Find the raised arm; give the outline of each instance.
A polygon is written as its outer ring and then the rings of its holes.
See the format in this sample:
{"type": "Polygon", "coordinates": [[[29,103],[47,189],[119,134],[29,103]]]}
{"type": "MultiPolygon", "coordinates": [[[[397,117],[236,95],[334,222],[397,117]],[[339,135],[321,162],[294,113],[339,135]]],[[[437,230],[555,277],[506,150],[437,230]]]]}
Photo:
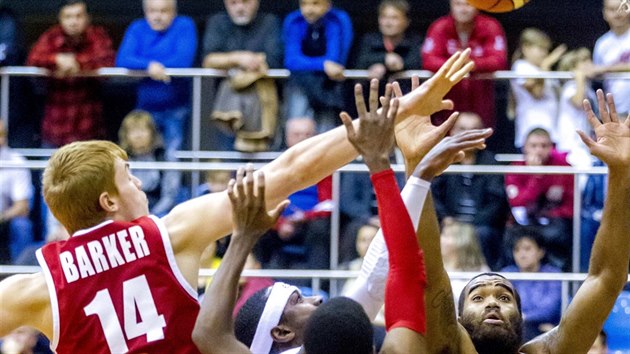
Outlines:
{"type": "Polygon", "coordinates": [[[630,260],[630,178],[630,118],[621,123],[617,115],[612,95],[608,94],[605,100],[602,90],[598,90],[597,95],[598,99],[601,122],[596,117],[588,101],[584,100],[584,109],[597,137],[596,142],[582,132],[578,132],[582,140],[589,148],[592,154],[608,165],[608,190],[600,226],[593,245],[588,276],[578,291],[562,318],[559,326],[540,339],[529,343],[523,348],[528,352],[537,352],[541,347],[550,353],[580,353],[588,350],[600,331],[627,279],[628,264],[630,260]]]}
{"type": "Polygon", "coordinates": [[[221,264],[204,298],[193,332],[192,337],[194,342],[202,353],[250,353],[250,349],[236,339],[234,332],[234,323],[232,315],[238,291],[238,282],[247,257],[256,242],[263,233],[273,226],[284,208],[288,205],[288,200],[282,203],[269,213],[265,210],[264,201],[265,189],[263,173],[259,173],[255,176],[251,165],[247,170],[247,177],[244,182],[244,172],[242,168],[238,170],[236,180],[231,180],[227,192],[232,204],[232,210],[234,217],[234,228],[230,244],[221,264]],[[256,187],[253,180],[256,179],[256,187]]]}

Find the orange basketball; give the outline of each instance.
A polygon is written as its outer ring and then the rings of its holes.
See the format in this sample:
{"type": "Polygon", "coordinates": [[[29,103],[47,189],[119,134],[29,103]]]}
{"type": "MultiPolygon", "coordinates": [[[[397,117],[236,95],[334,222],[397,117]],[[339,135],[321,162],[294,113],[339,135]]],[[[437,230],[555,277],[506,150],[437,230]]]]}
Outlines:
{"type": "Polygon", "coordinates": [[[508,12],[520,8],[529,2],[529,0],[467,0],[471,5],[480,10],[497,13],[508,12]]]}

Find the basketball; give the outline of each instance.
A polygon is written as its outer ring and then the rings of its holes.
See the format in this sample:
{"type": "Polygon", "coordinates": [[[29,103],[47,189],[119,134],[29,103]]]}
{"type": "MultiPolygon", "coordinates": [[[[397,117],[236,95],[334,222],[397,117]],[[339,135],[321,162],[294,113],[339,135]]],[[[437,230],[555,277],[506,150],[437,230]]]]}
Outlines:
{"type": "Polygon", "coordinates": [[[529,0],[467,0],[469,4],[478,9],[489,12],[498,13],[507,12],[521,8],[523,6],[529,2],[529,0]]]}

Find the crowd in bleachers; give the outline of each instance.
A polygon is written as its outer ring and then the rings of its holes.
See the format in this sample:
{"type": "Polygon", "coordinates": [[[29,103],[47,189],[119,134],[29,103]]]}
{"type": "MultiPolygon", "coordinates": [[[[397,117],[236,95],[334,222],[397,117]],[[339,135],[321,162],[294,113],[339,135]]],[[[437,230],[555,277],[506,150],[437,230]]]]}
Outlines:
{"type": "MultiPolygon", "coordinates": [[[[551,70],[572,71],[575,79],[561,81],[549,79],[527,78],[510,80],[510,103],[503,105],[494,95],[500,91],[493,80],[475,79],[475,75],[509,69],[507,38],[499,22],[490,15],[480,13],[464,0],[450,0],[451,13],[435,20],[423,37],[408,32],[410,4],[404,0],[383,0],[376,10],[379,33],[354,34],[351,16],[328,0],[299,0],[299,8],[281,20],[275,14],[259,12],[259,0],[225,0],[225,11],[209,15],[201,39],[191,18],[177,12],[176,0],[143,0],[144,18],[131,22],[117,51],[104,28],[91,24],[88,5],[81,0],[67,0],[59,8],[59,23],[47,30],[31,48],[26,61],[21,61],[15,49],[20,47],[16,17],[5,8],[0,13],[0,66],[23,65],[42,67],[51,72],[44,82],[46,97],[38,146],[52,149],[77,140],[110,138],[118,131],[118,142],[128,153],[130,161],[177,161],[176,152],[189,146],[188,133],[191,110],[191,80],[167,75],[167,68],[189,68],[200,62],[202,67],[227,70],[227,77],[217,81],[210,117],[212,123],[212,149],[252,152],[283,149],[317,133],[340,126],[339,111],[352,111],[349,80],[343,75],[346,68],[367,69],[367,76],[385,81],[399,71],[424,69],[435,72],[455,51],[471,47],[475,69],[472,76],[455,87],[448,96],[463,113],[454,129],[458,131],[499,126],[498,120],[514,119],[515,132],[497,130],[496,135],[514,134],[510,143],[524,154],[516,166],[568,166],[589,167],[597,164],[574,133],[577,128],[590,134],[581,106],[583,99],[593,100],[595,86],[602,85],[618,99],[617,110],[623,118],[630,112],[630,80],[599,80],[602,73],[630,71],[630,14],[618,11],[620,0],[605,0],[603,15],[610,28],[594,46],[593,56],[587,48],[571,50],[561,44],[553,49],[554,40],[536,28],[524,30],[510,66],[516,74],[540,74],[551,70]],[[112,66],[147,71],[148,76],[137,83],[135,110],[112,122],[104,121],[102,89],[104,79],[83,76],[87,71],[112,66]],[[287,68],[292,73],[285,82],[264,76],[269,68],[287,68]]],[[[438,177],[432,185],[438,217],[443,225],[444,259],[452,271],[480,271],[489,270],[546,272],[570,270],[573,218],[582,218],[582,267],[584,271],[601,210],[605,185],[600,175],[580,180],[583,195],[574,195],[573,175],[515,175],[451,174],[438,177]],[[582,215],[573,215],[574,198],[583,198],[582,215]]],[[[275,229],[263,238],[254,255],[262,268],[327,268],[329,263],[330,179],[290,196],[292,204],[275,229]]],[[[58,227],[43,227],[47,209],[32,211],[42,201],[33,190],[29,169],[0,175],[0,264],[28,263],[34,246],[59,233],[58,227]]],[[[361,241],[376,210],[367,174],[343,173],[341,201],[342,221],[341,258],[350,270],[362,249],[354,244],[361,241]]],[[[149,198],[151,213],[162,216],[185,197],[182,172],[144,170],[135,172],[149,198]]],[[[559,320],[559,294],[543,317],[532,316],[531,336],[559,320]]],[[[556,284],[530,282],[521,292],[538,298],[560,291],[556,284]]],[[[465,165],[497,165],[493,151],[470,152],[461,163],[465,165]]],[[[0,127],[0,160],[24,161],[9,148],[5,124],[0,127]]],[[[214,181],[216,174],[210,174],[204,192],[221,190],[214,181]]],[[[450,111],[432,117],[435,124],[442,123],[450,111]]],[[[512,151],[513,146],[490,145],[497,150],[512,151]]],[[[527,303],[523,303],[524,314],[529,318],[527,303]]]]}

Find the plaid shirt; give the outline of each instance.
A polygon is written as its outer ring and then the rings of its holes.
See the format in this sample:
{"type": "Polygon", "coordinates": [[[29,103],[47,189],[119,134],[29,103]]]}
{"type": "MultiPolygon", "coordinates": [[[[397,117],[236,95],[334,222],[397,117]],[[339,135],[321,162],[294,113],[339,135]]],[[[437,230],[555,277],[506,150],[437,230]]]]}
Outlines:
{"type": "MultiPolygon", "coordinates": [[[[100,138],[104,137],[105,129],[102,117],[102,105],[99,80],[94,78],[55,78],[51,77],[48,81],[48,93],[42,127],[42,138],[45,143],[56,146],[60,146],[74,141],[100,138]]],[[[26,65],[42,67],[51,70],[56,70],[55,56],[60,53],[74,53],[82,71],[95,70],[102,67],[110,67],[114,65],[114,53],[111,40],[103,28],[94,26],[89,27],[79,41],[75,42],[70,40],[63,32],[61,26],[56,25],[44,33],[35,44],[29,54],[26,65]]]]}

